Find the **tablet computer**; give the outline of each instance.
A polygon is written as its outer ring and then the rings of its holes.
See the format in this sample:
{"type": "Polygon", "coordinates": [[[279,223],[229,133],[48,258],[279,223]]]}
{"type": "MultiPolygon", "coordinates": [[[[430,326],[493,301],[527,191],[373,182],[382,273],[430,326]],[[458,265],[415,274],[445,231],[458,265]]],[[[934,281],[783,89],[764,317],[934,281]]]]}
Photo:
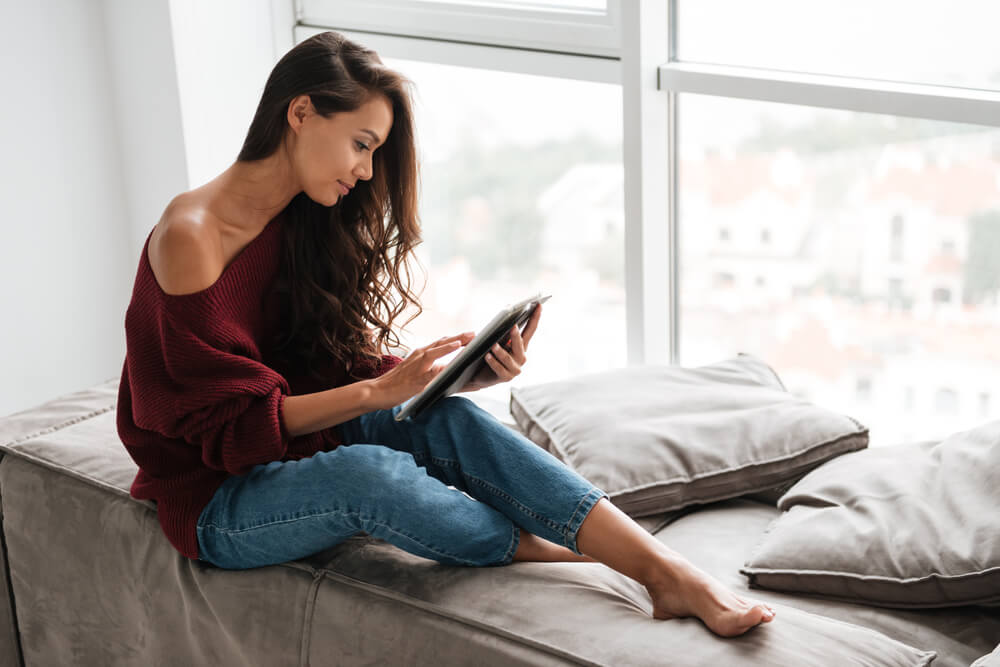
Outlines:
{"type": "Polygon", "coordinates": [[[513,326],[517,325],[522,331],[539,304],[548,300],[551,295],[543,296],[539,294],[515,304],[503,308],[452,360],[420,393],[405,403],[394,419],[398,421],[417,416],[441,398],[457,392],[486,365],[485,356],[494,344],[502,342],[507,350],[507,336],[513,326]]]}

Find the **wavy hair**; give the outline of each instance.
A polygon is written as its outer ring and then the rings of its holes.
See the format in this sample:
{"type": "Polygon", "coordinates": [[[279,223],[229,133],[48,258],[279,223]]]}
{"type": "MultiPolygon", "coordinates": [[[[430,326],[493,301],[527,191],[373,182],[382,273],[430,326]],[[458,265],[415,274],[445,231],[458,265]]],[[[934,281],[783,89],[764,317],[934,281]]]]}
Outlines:
{"type": "Polygon", "coordinates": [[[270,296],[282,309],[273,342],[274,354],[289,367],[320,380],[327,379],[320,370],[336,360],[355,379],[359,370],[378,364],[382,353],[401,344],[392,324],[411,304],[416,310],[404,325],[422,312],[417,297],[410,291],[412,250],[421,240],[417,209],[418,172],[410,94],[411,81],[383,64],[375,52],[329,30],[311,37],[289,50],[272,69],[237,161],[265,159],[281,147],[288,128],[286,113],[291,100],[306,93],[317,112],[324,117],[356,110],[374,95],[382,95],[392,104],[393,124],[383,144],[373,155],[372,179],[359,180],[348,196],[329,207],[317,203],[301,191],[284,209],[284,260],[270,296]]]}

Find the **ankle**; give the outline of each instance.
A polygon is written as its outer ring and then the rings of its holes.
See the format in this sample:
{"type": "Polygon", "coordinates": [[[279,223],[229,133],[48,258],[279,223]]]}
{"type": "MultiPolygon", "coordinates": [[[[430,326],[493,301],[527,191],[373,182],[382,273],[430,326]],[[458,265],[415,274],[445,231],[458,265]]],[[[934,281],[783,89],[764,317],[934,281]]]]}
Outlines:
{"type": "Polygon", "coordinates": [[[691,563],[675,552],[668,549],[650,560],[649,567],[640,581],[646,588],[653,590],[675,590],[681,584],[699,572],[691,563]]]}

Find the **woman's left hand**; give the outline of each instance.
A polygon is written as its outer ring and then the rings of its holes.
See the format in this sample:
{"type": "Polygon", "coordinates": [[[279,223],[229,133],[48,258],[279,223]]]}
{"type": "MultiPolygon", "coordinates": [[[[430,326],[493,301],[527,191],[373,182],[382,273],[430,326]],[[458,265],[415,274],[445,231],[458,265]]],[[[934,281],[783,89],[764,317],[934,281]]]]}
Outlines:
{"type": "Polygon", "coordinates": [[[522,334],[518,326],[512,327],[509,338],[509,351],[500,344],[495,344],[484,357],[486,364],[459,392],[471,392],[511,380],[520,374],[522,366],[526,363],[526,349],[537,328],[542,308],[540,303],[535,309],[522,334]]]}

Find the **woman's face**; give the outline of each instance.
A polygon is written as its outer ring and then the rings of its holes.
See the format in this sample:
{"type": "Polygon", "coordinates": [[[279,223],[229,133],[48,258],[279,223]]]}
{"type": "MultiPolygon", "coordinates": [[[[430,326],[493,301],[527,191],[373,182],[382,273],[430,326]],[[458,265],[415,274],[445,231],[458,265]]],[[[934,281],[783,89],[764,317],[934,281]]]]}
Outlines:
{"type": "Polygon", "coordinates": [[[358,180],[369,180],[372,176],[372,154],[385,141],[393,122],[391,103],[383,95],[374,95],[355,111],[336,113],[327,119],[317,113],[306,95],[292,101],[289,107],[289,121],[297,137],[293,151],[293,167],[303,190],[312,200],[326,206],[332,206],[346,196],[358,180]]]}

